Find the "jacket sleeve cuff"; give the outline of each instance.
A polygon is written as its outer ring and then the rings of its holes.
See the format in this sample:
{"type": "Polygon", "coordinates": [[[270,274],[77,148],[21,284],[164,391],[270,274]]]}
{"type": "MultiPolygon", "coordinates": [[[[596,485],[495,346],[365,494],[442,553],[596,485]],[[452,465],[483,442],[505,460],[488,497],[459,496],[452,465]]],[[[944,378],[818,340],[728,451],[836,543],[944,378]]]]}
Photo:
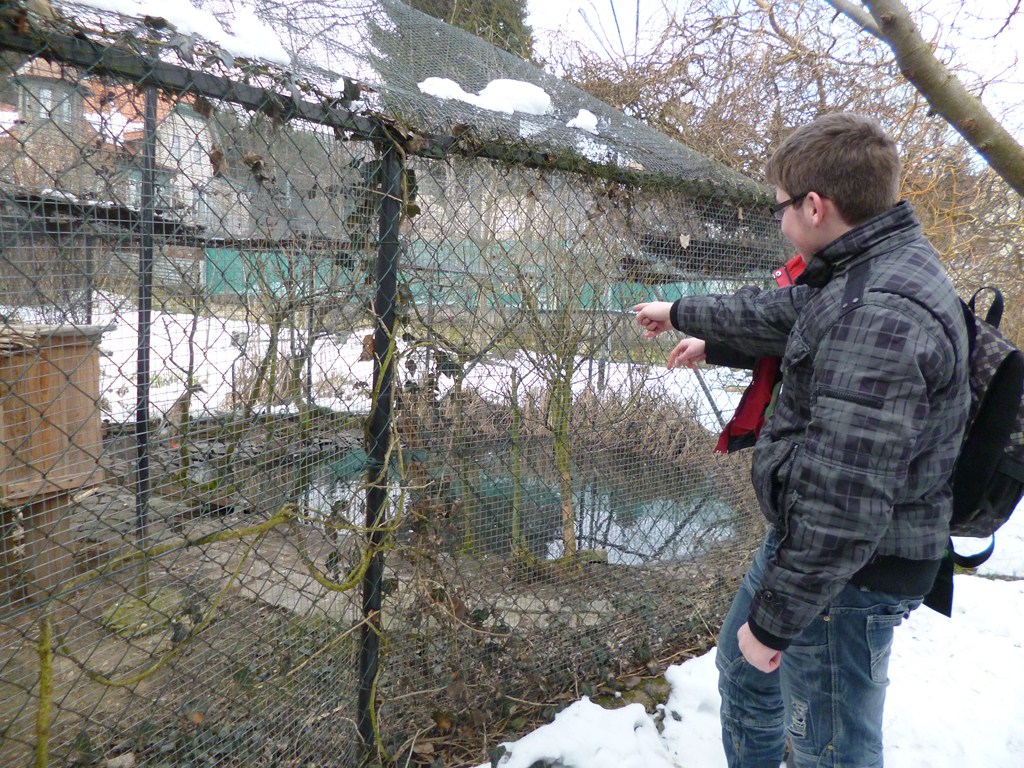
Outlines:
{"type": "Polygon", "coordinates": [[[678,299],[672,303],[670,310],[669,318],[672,325],[677,331],[684,332],[684,329],[679,326],[677,316],[681,299],[678,299]]]}
{"type": "Polygon", "coordinates": [[[708,364],[740,369],[752,369],[756,363],[758,358],[748,354],[738,351],[731,347],[711,339],[705,339],[705,356],[708,364]]]}
{"type": "Polygon", "coordinates": [[[749,616],[747,621],[749,629],[755,638],[764,645],[778,651],[784,651],[789,647],[792,641],[788,639],[781,638],[761,628],[755,621],[752,616],[749,616]]]}

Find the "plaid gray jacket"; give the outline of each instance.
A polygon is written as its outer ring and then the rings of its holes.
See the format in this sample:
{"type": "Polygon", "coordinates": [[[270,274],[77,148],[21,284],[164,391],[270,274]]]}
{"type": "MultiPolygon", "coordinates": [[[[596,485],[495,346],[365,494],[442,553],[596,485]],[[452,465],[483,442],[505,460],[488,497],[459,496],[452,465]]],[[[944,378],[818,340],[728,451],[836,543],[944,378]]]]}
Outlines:
{"type": "Polygon", "coordinates": [[[771,647],[782,649],[806,627],[862,568],[878,555],[931,562],[944,556],[951,510],[950,475],[961,443],[969,402],[966,331],[958,297],[906,202],[850,231],[813,256],[798,286],[764,291],[749,286],[730,296],[685,297],[674,304],[671,319],[677,329],[754,356],[782,355],[783,384],[774,409],[755,445],[752,476],[761,509],[781,540],[753,602],[749,622],[754,635],[771,647]],[[865,260],[871,263],[862,302],[853,307],[841,307],[849,268],[865,260]]]}

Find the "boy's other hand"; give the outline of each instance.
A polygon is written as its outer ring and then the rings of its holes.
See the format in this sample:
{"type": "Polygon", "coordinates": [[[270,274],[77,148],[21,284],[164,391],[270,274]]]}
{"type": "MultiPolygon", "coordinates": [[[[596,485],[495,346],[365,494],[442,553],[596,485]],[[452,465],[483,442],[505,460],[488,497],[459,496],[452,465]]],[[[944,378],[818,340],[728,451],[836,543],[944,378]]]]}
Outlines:
{"type": "Polygon", "coordinates": [[[706,358],[706,345],[704,340],[693,337],[688,337],[679,342],[668,355],[667,368],[684,367],[695,368],[697,363],[703,362],[706,358]]]}
{"type": "Polygon", "coordinates": [[[767,674],[775,671],[781,664],[782,652],[773,649],[761,643],[753,634],[748,623],[744,623],[737,632],[739,648],[747,662],[760,671],[767,674]]]}
{"type": "Polygon", "coordinates": [[[651,339],[661,333],[672,329],[670,314],[672,305],[670,302],[657,301],[637,304],[631,309],[636,315],[636,322],[645,329],[644,338],[651,339]]]}

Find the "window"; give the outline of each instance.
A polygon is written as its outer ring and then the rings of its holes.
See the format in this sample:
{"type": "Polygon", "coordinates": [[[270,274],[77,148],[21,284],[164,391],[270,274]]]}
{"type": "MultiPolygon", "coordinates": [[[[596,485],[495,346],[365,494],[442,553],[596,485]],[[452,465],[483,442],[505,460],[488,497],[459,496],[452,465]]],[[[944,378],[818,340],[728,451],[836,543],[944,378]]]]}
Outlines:
{"type": "Polygon", "coordinates": [[[72,111],[72,99],[69,94],[63,96],[57,104],[57,119],[65,123],[71,123],[73,118],[72,111]]]}
{"type": "Polygon", "coordinates": [[[26,89],[21,96],[21,114],[29,119],[50,120],[67,124],[72,122],[74,118],[74,104],[73,95],[50,85],[43,85],[34,90],[26,89]]]}
{"type": "Polygon", "coordinates": [[[182,156],[182,146],[183,144],[181,136],[176,132],[171,133],[168,150],[171,162],[179,163],[182,156]]]}
{"type": "Polygon", "coordinates": [[[141,175],[138,171],[130,173],[126,179],[126,198],[124,202],[127,206],[137,207],[141,205],[141,175]]]}
{"type": "Polygon", "coordinates": [[[38,99],[38,115],[40,119],[48,119],[53,106],[54,96],[53,88],[46,86],[39,88],[38,99]]]}

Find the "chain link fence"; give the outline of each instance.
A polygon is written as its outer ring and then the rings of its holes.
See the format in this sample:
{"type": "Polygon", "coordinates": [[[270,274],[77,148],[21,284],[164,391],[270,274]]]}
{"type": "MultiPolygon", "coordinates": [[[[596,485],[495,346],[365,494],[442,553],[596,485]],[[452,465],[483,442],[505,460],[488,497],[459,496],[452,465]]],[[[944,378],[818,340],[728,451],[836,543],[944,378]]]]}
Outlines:
{"type": "Polygon", "coordinates": [[[665,371],[670,341],[642,342],[628,310],[635,302],[763,282],[785,255],[763,190],[528,65],[394,2],[381,0],[299,19],[301,6],[264,9],[293,52],[289,69],[235,56],[159,18],[132,19],[87,6],[64,5],[53,21],[13,7],[0,28],[0,713],[2,765],[237,766],[474,765],[572,699],[621,689],[625,675],[649,676],[709,644],[760,530],[744,455],[712,456],[717,434],[747,382],[741,371],[665,371]],[[545,115],[510,113],[424,95],[417,86],[427,76],[448,77],[473,90],[502,77],[543,87],[555,106],[545,115]],[[597,117],[597,134],[565,126],[582,108],[597,117]]]}

